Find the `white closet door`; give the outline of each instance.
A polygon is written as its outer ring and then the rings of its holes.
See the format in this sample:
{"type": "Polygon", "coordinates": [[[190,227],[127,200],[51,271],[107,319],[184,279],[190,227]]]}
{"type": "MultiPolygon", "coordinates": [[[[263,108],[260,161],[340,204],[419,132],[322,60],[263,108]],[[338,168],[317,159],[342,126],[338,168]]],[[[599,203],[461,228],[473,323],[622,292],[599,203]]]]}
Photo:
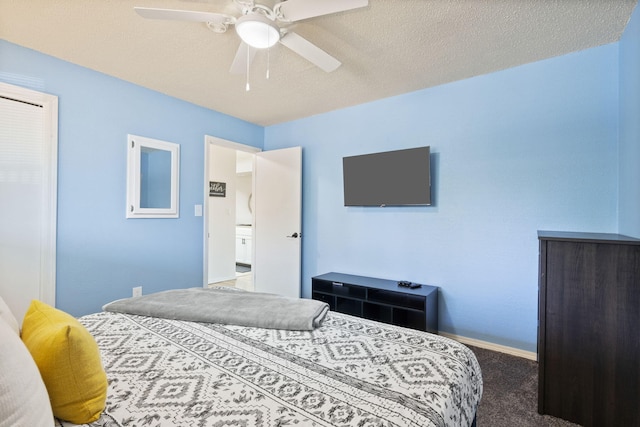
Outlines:
{"type": "MultiPolygon", "coordinates": [[[[51,134],[58,127],[50,122],[51,116],[50,105],[35,103],[31,91],[12,93],[4,84],[0,90],[0,294],[20,323],[32,299],[38,299],[55,305],[55,175],[56,147],[51,147],[52,142],[57,145],[57,138],[51,134]]],[[[55,103],[55,115],[57,118],[57,97],[55,103]]]]}

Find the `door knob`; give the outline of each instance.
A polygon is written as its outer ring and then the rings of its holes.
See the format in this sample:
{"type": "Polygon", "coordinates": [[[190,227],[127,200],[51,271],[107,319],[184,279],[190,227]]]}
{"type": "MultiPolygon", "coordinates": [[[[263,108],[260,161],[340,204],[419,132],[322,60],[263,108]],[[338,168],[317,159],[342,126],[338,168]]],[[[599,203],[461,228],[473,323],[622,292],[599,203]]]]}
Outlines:
{"type": "Polygon", "coordinates": [[[292,238],[296,238],[301,237],[301,233],[300,235],[296,232],[295,232],[291,235],[285,237],[292,238]]]}

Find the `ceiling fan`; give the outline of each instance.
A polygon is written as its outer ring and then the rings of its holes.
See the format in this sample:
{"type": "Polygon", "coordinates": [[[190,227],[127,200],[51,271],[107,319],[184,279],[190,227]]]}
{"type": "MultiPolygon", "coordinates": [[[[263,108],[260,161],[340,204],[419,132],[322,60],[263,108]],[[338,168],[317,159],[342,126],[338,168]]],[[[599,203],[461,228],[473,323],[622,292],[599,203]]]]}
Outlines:
{"type": "Polygon", "coordinates": [[[233,74],[246,74],[257,49],[269,48],[279,42],[328,73],[340,67],[341,62],[301,36],[290,30],[287,26],[295,22],[316,17],[368,6],[368,0],[285,0],[277,3],[272,7],[257,3],[253,0],[233,0],[242,13],[238,17],[222,13],[137,7],[133,8],[142,18],[154,19],[188,21],[205,23],[215,33],[224,33],[233,24],[241,41],[230,70],[233,74]]]}

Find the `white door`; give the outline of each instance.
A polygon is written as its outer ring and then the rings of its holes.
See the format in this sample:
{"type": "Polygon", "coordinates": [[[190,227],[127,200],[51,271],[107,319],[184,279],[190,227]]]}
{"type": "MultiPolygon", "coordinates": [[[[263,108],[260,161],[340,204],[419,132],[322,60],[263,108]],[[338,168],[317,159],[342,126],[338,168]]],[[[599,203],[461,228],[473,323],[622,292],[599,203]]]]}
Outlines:
{"type": "Polygon", "coordinates": [[[0,295],[7,303],[16,318],[21,321],[32,299],[38,299],[55,306],[55,276],[57,141],[57,97],[6,84],[0,83],[0,295]]]}
{"type": "Polygon", "coordinates": [[[268,292],[293,297],[300,297],[301,291],[301,174],[302,151],[301,147],[295,147],[257,153],[255,157],[254,176],[254,214],[253,261],[254,287],[257,292],[268,292]]]}

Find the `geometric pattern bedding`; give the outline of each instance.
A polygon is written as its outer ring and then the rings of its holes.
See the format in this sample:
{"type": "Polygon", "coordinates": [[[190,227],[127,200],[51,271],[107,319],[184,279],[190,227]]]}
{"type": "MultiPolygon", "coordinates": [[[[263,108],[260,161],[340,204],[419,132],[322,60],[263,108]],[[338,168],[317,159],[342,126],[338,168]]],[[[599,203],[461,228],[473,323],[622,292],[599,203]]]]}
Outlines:
{"type": "MultiPolygon", "coordinates": [[[[90,425],[95,427],[228,426],[357,426],[366,427],[399,426],[468,426],[472,423],[482,392],[482,380],[479,365],[473,353],[465,346],[444,337],[333,312],[329,312],[322,326],[312,331],[289,331],[216,324],[198,323],[105,312],[79,318],[96,339],[109,381],[107,406],[100,419],[90,425]]],[[[57,426],[72,426],[68,422],[55,421],[57,426]]]]}

